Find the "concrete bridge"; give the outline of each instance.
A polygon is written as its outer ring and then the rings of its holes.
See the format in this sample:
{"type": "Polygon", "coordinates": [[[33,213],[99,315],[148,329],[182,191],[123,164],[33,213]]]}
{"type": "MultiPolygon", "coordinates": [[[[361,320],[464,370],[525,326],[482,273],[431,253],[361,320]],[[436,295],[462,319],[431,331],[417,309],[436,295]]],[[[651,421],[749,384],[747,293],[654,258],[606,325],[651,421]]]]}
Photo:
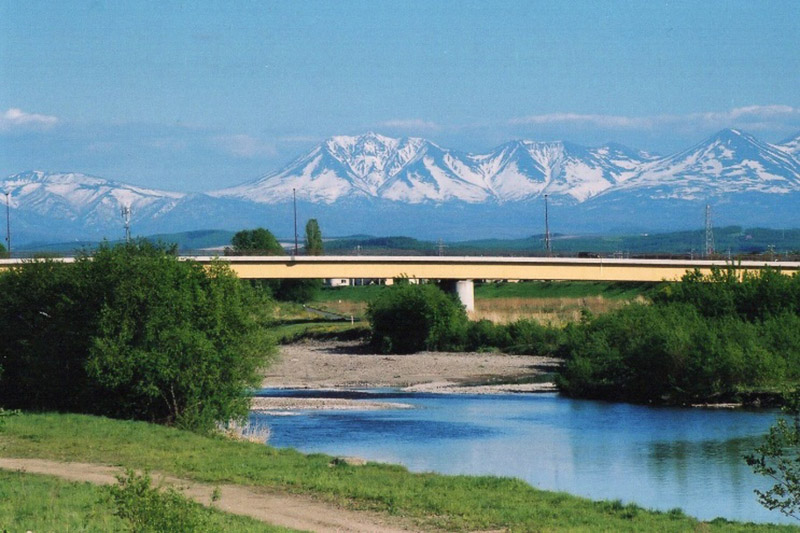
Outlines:
{"type": "MultiPolygon", "coordinates": [[[[241,279],[325,279],[338,278],[361,279],[388,279],[404,277],[420,279],[452,280],[459,297],[469,311],[474,309],[473,280],[562,280],[659,282],[679,280],[688,270],[698,269],[706,274],[714,267],[725,268],[732,263],[715,260],[631,259],[534,257],[505,257],[369,256],[189,256],[182,258],[205,264],[218,260],[227,263],[241,279]]],[[[740,271],[756,271],[768,267],[779,268],[785,273],[800,272],[800,262],[760,261],[742,261],[734,264],[740,271]]],[[[2,259],[0,269],[23,261],[18,259],[2,259]]],[[[62,258],[64,262],[72,258],[62,258]]]]}
{"type": "MultiPolygon", "coordinates": [[[[474,310],[473,280],[575,280],[598,281],[644,281],[653,282],[678,280],[689,270],[697,269],[706,274],[714,267],[725,268],[731,264],[725,261],[698,260],[579,258],[532,257],[500,257],[374,256],[234,256],[218,258],[229,264],[239,277],[247,279],[293,278],[300,279],[316,278],[387,279],[404,277],[420,279],[451,280],[460,299],[469,311],[474,310]]],[[[756,271],[767,267],[780,268],[785,274],[800,271],[800,262],[742,261],[734,265],[742,271],[756,271]]],[[[210,262],[214,257],[195,256],[190,259],[203,263],[210,262]]]]}

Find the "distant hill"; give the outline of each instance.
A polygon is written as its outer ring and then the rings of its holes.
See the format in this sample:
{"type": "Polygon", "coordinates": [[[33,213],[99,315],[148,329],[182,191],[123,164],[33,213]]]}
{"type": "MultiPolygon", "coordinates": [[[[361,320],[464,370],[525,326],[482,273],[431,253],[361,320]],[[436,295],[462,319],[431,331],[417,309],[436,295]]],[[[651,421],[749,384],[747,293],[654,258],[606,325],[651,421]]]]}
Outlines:
{"type": "MultiPolygon", "coordinates": [[[[343,237],[326,238],[324,244],[325,253],[329,255],[436,255],[508,255],[531,256],[544,255],[544,235],[536,235],[519,239],[491,239],[449,242],[445,241],[431,241],[402,236],[379,237],[361,234],[343,237]]],[[[621,235],[577,235],[555,234],[551,237],[553,254],[575,255],[584,252],[611,256],[617,254],[700,254],[705,244],[704,229],[679,232],[621,235]]],[[[713,229],[715,249],[719,255],[762,254],[800,254],[800,229],[779,230],[764,228],[743,228],[739,225],[713,229]]],[[[182,253],[221,249],[230,244],[234,231],[201,230],[168,234],[157,234],[146,237],[149,241],[176,244],[182,253]]],[[[72,253],[81,249],[90,249],[97,246],[97,240],[51,244],[36,244],[17,250],[21,252],[72,253]]]]}

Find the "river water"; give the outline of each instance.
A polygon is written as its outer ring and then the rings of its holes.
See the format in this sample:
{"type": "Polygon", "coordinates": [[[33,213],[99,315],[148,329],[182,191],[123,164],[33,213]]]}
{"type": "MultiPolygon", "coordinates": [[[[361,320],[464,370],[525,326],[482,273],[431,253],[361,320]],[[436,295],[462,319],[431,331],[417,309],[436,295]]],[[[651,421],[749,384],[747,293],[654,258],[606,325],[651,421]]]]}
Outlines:
{"type": "Polygon", "coordinates": [[[591,498],[632,502],[647,508],[666,510],[678,507],[688,514],[705,520],[720,517],[735,520],[762,522],[795,522],[759,505],[752,490],[769,488],[766,480],[752,473],[741,457],[756,445],[775,419],[776,411],[660,408],[570,399],[554,394],[498,395],[488,396],[421,394],[382,390],[335,392],[262,390],[260,395],[362,398],[411,404],[416,408],[375,411],[302,411],[293,416],[252,414],[252,424],[267,424],[271,430],[270,445],[401,464],[416,472],[429,471],[450,474],[488,474],[521,478],[537,488],[562,491],[591,498]]]}

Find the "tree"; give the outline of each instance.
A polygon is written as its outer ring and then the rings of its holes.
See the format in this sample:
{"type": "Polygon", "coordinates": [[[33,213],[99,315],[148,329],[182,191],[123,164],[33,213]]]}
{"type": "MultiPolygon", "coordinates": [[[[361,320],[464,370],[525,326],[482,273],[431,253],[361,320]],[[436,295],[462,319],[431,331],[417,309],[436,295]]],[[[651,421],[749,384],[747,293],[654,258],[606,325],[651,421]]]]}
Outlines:
{"type": "Polygon", "coordinates": [[[238,255],[283,255],[286,253],[275,237],[269,230],[260,227],[252,230],[243,230],[236,233],[232,239],[231,243],[233,248],[233,252],[238,255]]]}
{"type": "Polygon", "coordinates": [[[307,255],[323,255],[323,242],[320,228],[316,219],[311,219],[307,222],[305,230],[306,234],[305,241],[305,249],[307,255]]]}
{"type": "Polygon", "coordinates": [[[41,260],[18,268],[0,278],[0,325],[5,341],[0,349],[4,371],[0,383],[0,405],[13,408],[65,410],[160,422],[198,430],[212,429],[215,423],[245,417],[249,411],[247,389],[258,384],[258,371],[266,362],[272,346],[264,327],[257,321],[256,302],[248,286],[241,283],[227,266],[218,262],[207,269],[196,263],[181,260],[167,251],[143,241],[115,246],[102,245],[93,255],[80,257],[73,265],[41,260]]]}
{"type": "Polygon", "coordinates": [[[753,469],[755,473],[769,477],[775,481],[775,485],[765,492],[755,490],[761,504],[771,510],[777,510],[786,515],[800,520],[800,387],[787,396],[783,411],[786,416],[780,417],[770,429],[764,441],[753,453],[746,456],[745,460],[753,469]]]}
{"type": "Polygon", "coordinates": [[[388,287],[369,305],[367,313],[371,324],[373,344],[384,353],[411,353],[423,350],[437,350],[460,349],[466,338],[468,320],[464,308],[453,298],[434,285],[403,284],[388,287]]]}
{"type": "MultiPolygon", "coordinates": [[[[275,298],[282,301],[292,301],[302,303],[312,300],[321,285],[320,280],[312,279],[271,279],[269,280],[251,280],[250,285],[267,291],[275,298]]],[[[232,239],[233,253],[240,255],[284,255],[285,252],[271,232],[261,227],[254,230],[244,230],[236,233],[232,239]]]]}

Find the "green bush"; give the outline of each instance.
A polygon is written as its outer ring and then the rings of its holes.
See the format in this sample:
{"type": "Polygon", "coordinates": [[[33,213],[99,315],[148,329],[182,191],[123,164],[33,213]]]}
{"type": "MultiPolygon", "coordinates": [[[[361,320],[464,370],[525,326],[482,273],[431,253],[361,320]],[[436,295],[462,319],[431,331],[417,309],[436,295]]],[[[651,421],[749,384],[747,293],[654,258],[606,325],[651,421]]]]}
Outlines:
{"type": "Polygon", "coordinates": [[[149,474],[139,475],[129,468],[124,476],[117,476],[118,484],[108,487],[109,498],[115,509],[115,514],[130,524],[131,531],[137,533],[185,533],[207,531],[207,519],[202,506],[189,500],[172,487],[162,491],[153,486],[149,474]]]}
{"type": "Polygon", "coordinates": [[[709,276],[703,276],[697,271],[687,274],[681,283],[668,285],[655,296],[652,305],[635,305],[565,328],[561,350],[567,357],[558,381],[562,391],[569,395],[641,402],[662,402],[679,403],[735,398],[739,391],[746,388],[771,387],[800,379],[800,306],[798,302],[800,277],[783,275],[770,269],[754,274],[746,273],[740,278],[733,269],[715,271],[709,276]]]}
{"type": "Polygon", "coordinates": [[[768,268],[756,272],[740,271],[733,267],[723,269],[714,268],[710,275],[705,276],[697,270],[687,273],[680,283],[667,284],[653,296],[654,304],[677,303],[687,303],[699,310],[705,317],[737,316],[744,320],[751,321],[760,320],[783,313],[800,314],[800,274],[796,273],[790,276],[781,274],[779,270],[768,268]]]}
{"type": "Polygon", "coordinates": [[[462,305],[434,285],[400,284],[386,288],[369,306],[367,313],[372,329],[372,344],[383,353],[412,353],[422,350],[458,350],[463,349],[466,336],[468,319],[462,305]]]}
{"type": "Polygon", "coordinates": [[[465,348],[472,351],[478,351],[494,349],[498,349],[503,350],[512,344],[512,340],[507,328],[501,325],[497,325],[487,319],[483,319],[475,322],[470,322],[467,329],[466,345],[465,348]]]}
{"type": "Polygon", "coordinates": [[[257,323],[254,297],[226,266],[218,263],[206,268],[194,262],[181,261],[167,250],[143,242],[112,247],[102,246],[91,256],[82,256],[73,265],[48,261],[29,263],[0,277],[0,332],[5,342],[0,345],[0,363],[5,370],[0,378],[0,405],[23,409],[73,411],[174,424],[199,430],[211,429],[215,423],[248,415],[247,388],[258,383],[258,369],[264,365],[272,344],[261,324],[257,323]]]}

